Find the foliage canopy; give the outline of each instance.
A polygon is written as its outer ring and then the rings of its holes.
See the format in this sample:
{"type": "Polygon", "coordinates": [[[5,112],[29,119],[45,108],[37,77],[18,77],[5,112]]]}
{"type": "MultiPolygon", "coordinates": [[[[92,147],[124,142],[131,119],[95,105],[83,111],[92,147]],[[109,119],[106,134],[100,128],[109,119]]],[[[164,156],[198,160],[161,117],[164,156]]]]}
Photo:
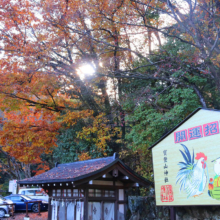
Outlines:
{"type": "Polygon", "coordinates": [[[220,61],[219,44],[220,21],[219,17],[220,3],[216,0],[183,0],[179,1],[171,0],[94,0],[88,1],[76,0],[25,0],[21,1],[1,0],[0,17],[1,21],[0,30],[0,48],[1,52],[0,69],[0,107],[3,112],[2,120],[3,128],[0,134],[1,152],[4,158],[8,158],[7,162],[3,159],[1,163],[4,171],[17,178],[22,177],[13,170],[19,170],[27,176],[31,176],[31,169],[30,164],[41,164],[40,170],[48,169],[53,160],[69,161],[107,155],[113,151],[119,151],[125,160],[132,155],[135,150],[139,156],[138,162],[134,162],[135,167],[150,167],[141,174],[150,177],[152,172],[150,165],[150,154],[147,149],[150,145],[195,109],[200,106],[214,108],[220,108],[219,96],[220,88],[219,65],[220,61]],[[90,64],[96,72],[92,75],[83,75],[80,71],[80,67],[90,64]],[[54,155],[42,165],[44,154],[54,155]]]}

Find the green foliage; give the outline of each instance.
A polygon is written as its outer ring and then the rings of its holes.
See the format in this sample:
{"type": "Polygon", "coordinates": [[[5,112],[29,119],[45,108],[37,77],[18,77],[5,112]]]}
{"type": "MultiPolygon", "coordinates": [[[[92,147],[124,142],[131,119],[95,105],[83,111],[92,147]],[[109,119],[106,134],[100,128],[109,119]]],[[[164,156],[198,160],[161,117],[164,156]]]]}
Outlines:
{"type": "Polygon", "coordinates": [[[0,193],[2,196],[6,196],[12,193],[7,191],[10,189],[9,188],[9,180],[7,179],[5,179],[4,183],[0,185],[0,190],[3,192],[0,193]]]}
{"type": "MultiPolygon", "coordinates": [[[[62,128],[60,131],[60,135],[57,137],[58,139],[57,143],[58,147],[54,149],[53,153],[53,157],[55,161],[57,161],[61,163],[67,163],[71,162],[76,161],[78,160],[80,155],[84,152],[88,152],[92,159],[93,158],[103,157],[103,153],[97,150],[97,146],[89,141],[85,139],[81,139],[77,137],[78,132],[82,131],[84,124],[81,119],[76,125],[72,126],[69,128],[62,128]]],[[[104,152],[110,153],[111,151],[107,145],[106,151],[104,152]]]]}
{"type": "Polygon", "coordinates": [[[131,132],[127,136],[128,140],[133,142],[131,147],[135,150],[138,148],[142,148],[146,149],[159,139],[159,138],[170,130],[174,127],[190,113],[198,107],[201,107],[196,96],[191,89],[176,89],[172,88],[165,94],[161,94],[158,98],[158,104],[167,107],[173,103],[173,107],[165,111],[157,109],[152,107],[147,104],[143,103],[135,109],[133,114],[127,117],[128,121],[129,121],[135,124],[132,128],[131,132]]]}
{"type": "MultiPolygon", "coordinates": [[[[159,77],[165,77],[171,79],[177,83],[170,83],[167,81],[153,79],[143,80],[131,79],[133,80],[124,80],[123,89],[124,95],[123,104],[123,108],[127,113],[126,120],[130,127],[130,132],[126,134],[126,142],[130,152],[137,152],[140,156],[140,160],[136,169],[139,173],[149,179],[153,180],[152,175],[153,173],[151,157],[151,152],[148,148],[181,122],[185,118],[197,108],[201,106],[200,99],[194,88],[195,85],[200,91],[206,101],[208,106],[212,107],[215,106],[215,99],[218,104],[217,90],[212,88],[212,81],[203,76],[194,65],[188,63],[188,59],[193,59],[189,56],[193,53],[194,48],[193,48],[178,41],[168,41],[161,50],[164,52],[159,55],[155,53],[151,60],[156,62],[161,59],[167,60],[167,62],[160,65],[162,72],[158,73],[159,77]],[[172,69],[172,74],[166,72],[167,69],[172,69]],[[177,61],[181,58],[181,62],[177,61]]],[[[149,74],[156,72],[156,68],[151,66],[138,69],[139,72],[149,74]]],[[[139,59],[136,64],[136,66],[149,64],[139,59]]]]}

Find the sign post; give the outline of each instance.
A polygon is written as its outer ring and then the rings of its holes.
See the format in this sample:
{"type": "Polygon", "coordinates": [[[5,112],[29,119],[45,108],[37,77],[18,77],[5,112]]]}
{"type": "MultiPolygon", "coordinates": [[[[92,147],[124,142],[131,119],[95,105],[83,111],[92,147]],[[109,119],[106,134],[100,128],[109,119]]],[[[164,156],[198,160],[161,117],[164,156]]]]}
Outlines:
{"type": "Polygon", "coordinates": [[[176,220],[176,214],[175,207],[170,207],[170,220],[176,220]]]}

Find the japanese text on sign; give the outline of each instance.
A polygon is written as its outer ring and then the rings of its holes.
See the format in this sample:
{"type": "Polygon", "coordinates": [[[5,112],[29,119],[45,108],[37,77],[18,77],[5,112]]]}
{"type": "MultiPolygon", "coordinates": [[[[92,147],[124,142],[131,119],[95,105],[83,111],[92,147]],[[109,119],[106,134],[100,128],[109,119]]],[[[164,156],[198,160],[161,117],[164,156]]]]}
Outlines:
{"type": "Polygon", "coordinates": [[[168,170],[167,169],[168,167],[166,163],[167,163],[167,150],[165,150],[163,151],[164,159],[164,181],[166,184],[169,180],[168,179],[168,170]]]}
{"type": "Polygon", "coordinates": [[[214,121],[216,122],[206,123],[208,124],[203,124],[203,126],[198,126],[183,130],[175,132],[174,133],[174,142],[177,143],[184,142],[190,140],[192,140],[208,136],[212,135],[219,134],[219,125],[218,121],[214,121]]]}

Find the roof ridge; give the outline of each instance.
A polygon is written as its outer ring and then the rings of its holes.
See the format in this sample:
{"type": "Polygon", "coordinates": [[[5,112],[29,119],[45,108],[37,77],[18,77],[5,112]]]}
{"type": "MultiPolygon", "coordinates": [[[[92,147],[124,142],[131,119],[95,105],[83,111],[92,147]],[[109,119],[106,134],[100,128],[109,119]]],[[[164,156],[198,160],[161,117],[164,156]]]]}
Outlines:
{"type": "Polygon", "coordinates": [[[115,160],[114,155],[113,156],[105,157],[98,158],[88,159],[90,160],[77,161],[68,163],[58,164],[57,167],[60,167],[66,165],[70,165],[74,164],[85,163],[95,161],[106,159],[111,159],[115,160]]]}

